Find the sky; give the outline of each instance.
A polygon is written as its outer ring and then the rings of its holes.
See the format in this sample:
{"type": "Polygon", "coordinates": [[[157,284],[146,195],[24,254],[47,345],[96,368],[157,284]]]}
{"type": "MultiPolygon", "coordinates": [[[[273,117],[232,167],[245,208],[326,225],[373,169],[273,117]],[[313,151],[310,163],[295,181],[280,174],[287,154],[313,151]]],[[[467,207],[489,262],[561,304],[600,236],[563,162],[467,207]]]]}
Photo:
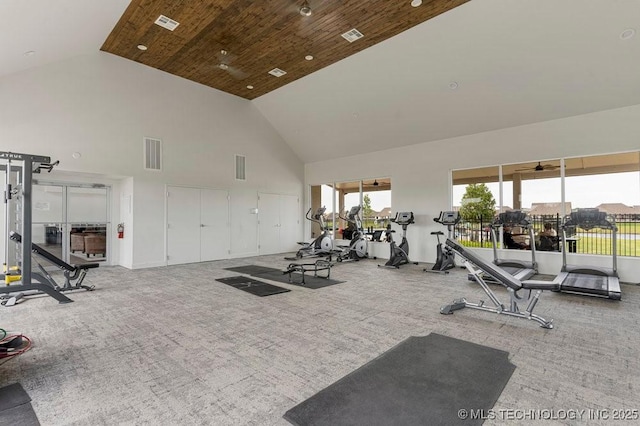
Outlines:
{"type": "MultiPolygon", "coordinates": [[[[640,205],[640,172],[627,172],[611,174],[569,177],[565,178],[565,201],[572,203],[572,208],[585,207],[595,207],[603,203],[622,203],[628,206],[640,205]]],[[[560,178],[551,178],[522,181],[522,200],[521,207],[530,208],[532,203],[539,202],[561,202],[561,191],[560,178]]],[[[513,207],[512,186],[511,182],[504,182],[504,194],[503,205],[513,207]]],[[[460,206],[462,197],[465,192],[466,185],[456,185],[453,191],[453,206],[460,206]]],[[[498,183],[487,184],[493,194],[499,204],[499,187],[498,183]]]]}
{"type": "MultiPolygon", "coordinates": [[[[391,191],[379,191],[369,192],[365,191],[364,194],[368,194],[371,201],[371,208],[376,211],[380,211],[386,207],[391,207],[391,191]]],[[[322,199],[321,204],[327,207],[327,211],[331,211],[332,202],[331,201],[332,188],[326,185],[322,185],[322,199]]],[[[348,209],[356,205],[360,204],[358,192],[345,195],[345,208],[348,209]]]]}
{"type": "MultiPolygon", "coordinates": [[[[594,207],[603,203],[622,203],[628,206],[640,205],[640,172],[627,172],[613,174],[569,177],[565,178],[565,198],[567,202],[571,202],[573,208],[582,207],[594,207]]],[[[561,202],[560,178],[527,180],[522,182],[522,208],[530,208],[532,203],[539,202],[561,202]]],[[[391,207],[391,191],[379,191],[377,192],[364,192],[370,196],[372,209],[378,211],[386,207],[391,207]]],[[[453,206],[460,206],[462,197],[465,191],[466,185],[459,185],[453,187],[453,206]]],[[[327,206],[327,211],[331,211],[331,186],[322,185],[322,205],[327,206]]],[[[512,207],[513,203],[511,182],[504,182],[504,205],[512,207]]],[[[359,194],[348,194],[345,198],[345,205],[347,209],[359,203],[359,194]]],[[[499,203],[499,183],[489,183],[487,185],[493,193],[498,205],[499,203]]]]}

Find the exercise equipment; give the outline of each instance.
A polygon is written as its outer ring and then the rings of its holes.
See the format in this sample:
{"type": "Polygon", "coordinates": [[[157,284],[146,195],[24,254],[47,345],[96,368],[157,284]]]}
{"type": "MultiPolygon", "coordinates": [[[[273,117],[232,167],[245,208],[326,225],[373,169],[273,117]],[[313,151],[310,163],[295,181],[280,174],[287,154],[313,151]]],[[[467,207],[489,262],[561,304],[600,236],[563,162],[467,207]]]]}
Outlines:
{"type": "MultiPolygon", "coordinates": [[[[33,253],[45,259],[56,266],[63,271],[65,282],[61,288],[40,263],[36,261],[41,274],[37,274],[37,278],[44,277],[44,281],[59,291],[64,291],[84,289],[88,291],[94,290],[96,286],[87,286],[82,284],[86,276],[88,269],[99,268],[99,263],[88,263],[77,265],[71,265],[65,262],[43,248],[32,242],[32,253],[33,253]]],[[[20,234],[12,231],[9,235],[10,239],[18,244],[22,244],[22,238],[20,234]]]]}
{"type": "Polygon", "coordinates": [[[482,299],[477,303],[470,303],[464,298],[454,300],[451,304],[443,306],[440,311],[441,314],[452,314],[458,310],[468,308],[536,321],[542,328],[553,329],[553,320],[547,320],[533,313],[534,309],[543,290],[559,290],[559,282],[556,278],[553,282],[532,280],[522,281],[493,264],[484,260],[452,239],[447,239],[445,244],[466,261],[465,266],[489,298],[493,306],[486,305],[482,299]],[[508,291],[510,298],[509,304],[503,304],[487,284],[484,278],[487,274],[498,283],[504,286],[508,291]],[[526,308],[522,312],[518,304],[526,304],[526,308]]]}
{"type": "Polygon", "coordinates": [[[368,242],[366,238],[361,220],[359,214],[362,206],[358,205],[351,208],[346,218],[340,217],[342,219],[352,226],[352,233],[350,243],[348,246],[339,246],[342,250],[337,256],[336,260],[340,262],[352,260],[356,261],[368,257],[368,242]]]}
{"type": "MultiPolygon", "coordinates": [[[[455,255],[453,251],[440,240],[440,236],[444,236],[443,231],[435,231],[430,233],[437,236],[437,251],[436,262],[431,269],[424,269],[425,272],[444,273],[448,274],[449,269],[455,268],[455,255]]],[[[438,217],[433,219],[434,221],[447,227],[448,233],[448,238],[452,238],[455,225],[460,222],[460,216],[458,211],[441,211],[438,217]]]]}
{"type": "Polygon", "coordinates": [[[312,208],[309,208],[305,215],[306,219],[319,225],[321,231],[320,235],[310,242],[297,242],[302,246],[296,253],[295,258],[285,257],[286,260],[296,260],[305,257],[330,255],[334,253],[333,244],[333,240],[329,232],[326,228],[324,216],[327,207],[319,207],[312,217],[310,215],[312,208]]]}
{"type": "MultiPolygon", "coordinates": [[[[528,279],[537,274],[536,247],[535,249],[533,228],[530,224],[527,213],[519,210],[513,210],[497,214],[491,225],[491,232],[493,252],[494,258],[493,263],[513,276],[517,279],[523,281],[528,279]],[[519,227],[528,233],[530,244],[531,261],[506,258],[500,258],[498,254],[498,240],[497,235],[503,227],[509,227],[512,229],[519,227]]],[[[495,281],[490,275],[486,275],[483,280],[495,283],[495,281]]],[[[471,274],[468,274],[468,280],[475,280],[471,274]]]]}
{"type": "Polygon", "coordinates": [[[59,162],[52,163],[50,157],[8,152],[0,152],[0,170],[5,171],[5,186],[4,197],[6,225],[6,235],[4,272],[0,277],[7,285],[0,287],[0,294],[43,292],[61,303],[68,303],[73,301],[53,287],[44,279],[37,274],[32,274],[31,252],[32,244],[32,193],[33,173],[39,173],[44,170],[50,172],[59,162]],[[21,249],[16,255],[15,265],[11,265],[9,253],[9,235],[11,231],[11,216],[14,212],[14,202],[17,228],[21,228],[21,238],[23,242],[21,249]],[[16,181],[12,181],[15,175],[16,181]]]}
{"type": "Polygon", "coordinates": [[[411,262],[409,259],[409,244],[406,235],[407,228],[409,225],[414,223],[414,216],[413,212],[397,212],[395,218],[391,219],[391,221],[401,226],[403,231],[402,240],[398,246],[392,236],[395,230],[392,230],[390,224],[386,232],[386,239],[390,244],[390,259],[383,265],[377,265],[381,266],[397,268],[404,264],[410,263],[419,264],[416,262],[411,262]]]}
{"type": "Polygon", "coordinates": [[[563,264],[560,274],[555,278],[560,282],[559,291],[608,298],[616,300],[621,300],[621,291],[617,269],[617,227],[614,222],[609,220],[606,213],[595,208],[579,208],[574,211],[566,218],[562,227],[562,236],[563,248],[562,252],[563,264]],[[575,265],[567,265],[567,230],[576,226],[585,230],[600,229],[611,231],[612,249],[612,268],[575,265]]]}
{"type": "Polygon", "coordinates": [[[318,259],[313,263],[293,263],[289,264],[287,268],[282,274],[288,274],[289,282],[293,282],[292,279],[292,274],[296,272],[301,273],[301,280],[300,284],[306,285],[305,278],[305,272],[313,272],[315,277],[329,279],[332,265],[330,261],[322,259],[318,259]],[[322,276],[317,274],[321,271],[325,271],[326,275],[322,276]]]}

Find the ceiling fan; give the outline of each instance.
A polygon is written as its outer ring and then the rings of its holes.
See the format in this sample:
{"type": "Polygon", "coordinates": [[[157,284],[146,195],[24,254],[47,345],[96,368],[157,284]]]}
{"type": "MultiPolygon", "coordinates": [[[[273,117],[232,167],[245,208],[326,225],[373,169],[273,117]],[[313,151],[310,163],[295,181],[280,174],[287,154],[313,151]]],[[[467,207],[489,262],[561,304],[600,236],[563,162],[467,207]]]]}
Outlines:
{"type": "Polygon", "coordinates": [[[231,54],[228,50],[222,49],[217,55],[218,63],[216,67],[228,73],[233,77],[239,80],[242,80],[248,77],[248,74],[239,69],[235,67],[231,66],[231,63],[237,56],[231,54]]]}
{"type": "Polygon", "coordinates": [[[378,179],[373,179],[375,180],[371,183],[367,183],[363,182],[363,188],[367,187],[368,188],[376,188],[380,186],[380,183],[376,180],[378,179]]]}
{"type": "Polygon", "coordinates": [[[542,165],[541,162],[537,162],[539,163],[535,167],[523,168],[514,170],[517,171],[531,171],[538,172],[548,170],[554,170],[560,168],[560,166],[551,164],[546,164],[542,165]]]}

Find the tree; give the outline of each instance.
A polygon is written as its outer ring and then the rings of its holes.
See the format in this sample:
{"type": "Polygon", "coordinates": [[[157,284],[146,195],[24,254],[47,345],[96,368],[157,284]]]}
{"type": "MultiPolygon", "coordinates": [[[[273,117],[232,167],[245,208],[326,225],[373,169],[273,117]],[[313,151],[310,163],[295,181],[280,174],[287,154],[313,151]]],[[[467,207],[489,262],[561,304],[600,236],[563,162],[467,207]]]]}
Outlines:
{"type": "Polygon", "coordinates": [[[363,217],[369,219],[371,218],[372,213],[371,202],[370,198],[368,194],[365,194],[363,198],[363,217]]]}
{"type": "Polygon", "coordinates": [[[492,219],[495,214],[496,201],[489,189],[484,183],[467,185],[465,193],[462,198],[462,205],[460,209],[460,216],[466,221],[476,221],[482,218],[484,220],[492,219]]]}

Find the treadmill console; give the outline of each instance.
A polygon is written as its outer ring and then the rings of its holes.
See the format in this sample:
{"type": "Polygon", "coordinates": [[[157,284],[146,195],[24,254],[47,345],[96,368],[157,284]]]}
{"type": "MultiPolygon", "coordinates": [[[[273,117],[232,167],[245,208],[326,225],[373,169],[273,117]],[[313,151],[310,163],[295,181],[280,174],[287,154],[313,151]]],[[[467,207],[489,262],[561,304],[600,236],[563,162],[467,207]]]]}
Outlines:
{"type": "Polygon", "coordinates": [[[589,230],[594,228],[611,229],[615,228],[615,225],[607,219],[607,213],[596,208],[579,208],[574,211],[572,211],[564,226],[569,227],[577,226],[586,230],[589,230]]]}
{"type": "Polygon", "coordinates": [[[527,213],[519,210],[511,210],[513,211],[508,211],[498,214],[494,221],[494,226],[506,225],[527,227],[529,226],[529,222],[527,218],[527,213]]]}

